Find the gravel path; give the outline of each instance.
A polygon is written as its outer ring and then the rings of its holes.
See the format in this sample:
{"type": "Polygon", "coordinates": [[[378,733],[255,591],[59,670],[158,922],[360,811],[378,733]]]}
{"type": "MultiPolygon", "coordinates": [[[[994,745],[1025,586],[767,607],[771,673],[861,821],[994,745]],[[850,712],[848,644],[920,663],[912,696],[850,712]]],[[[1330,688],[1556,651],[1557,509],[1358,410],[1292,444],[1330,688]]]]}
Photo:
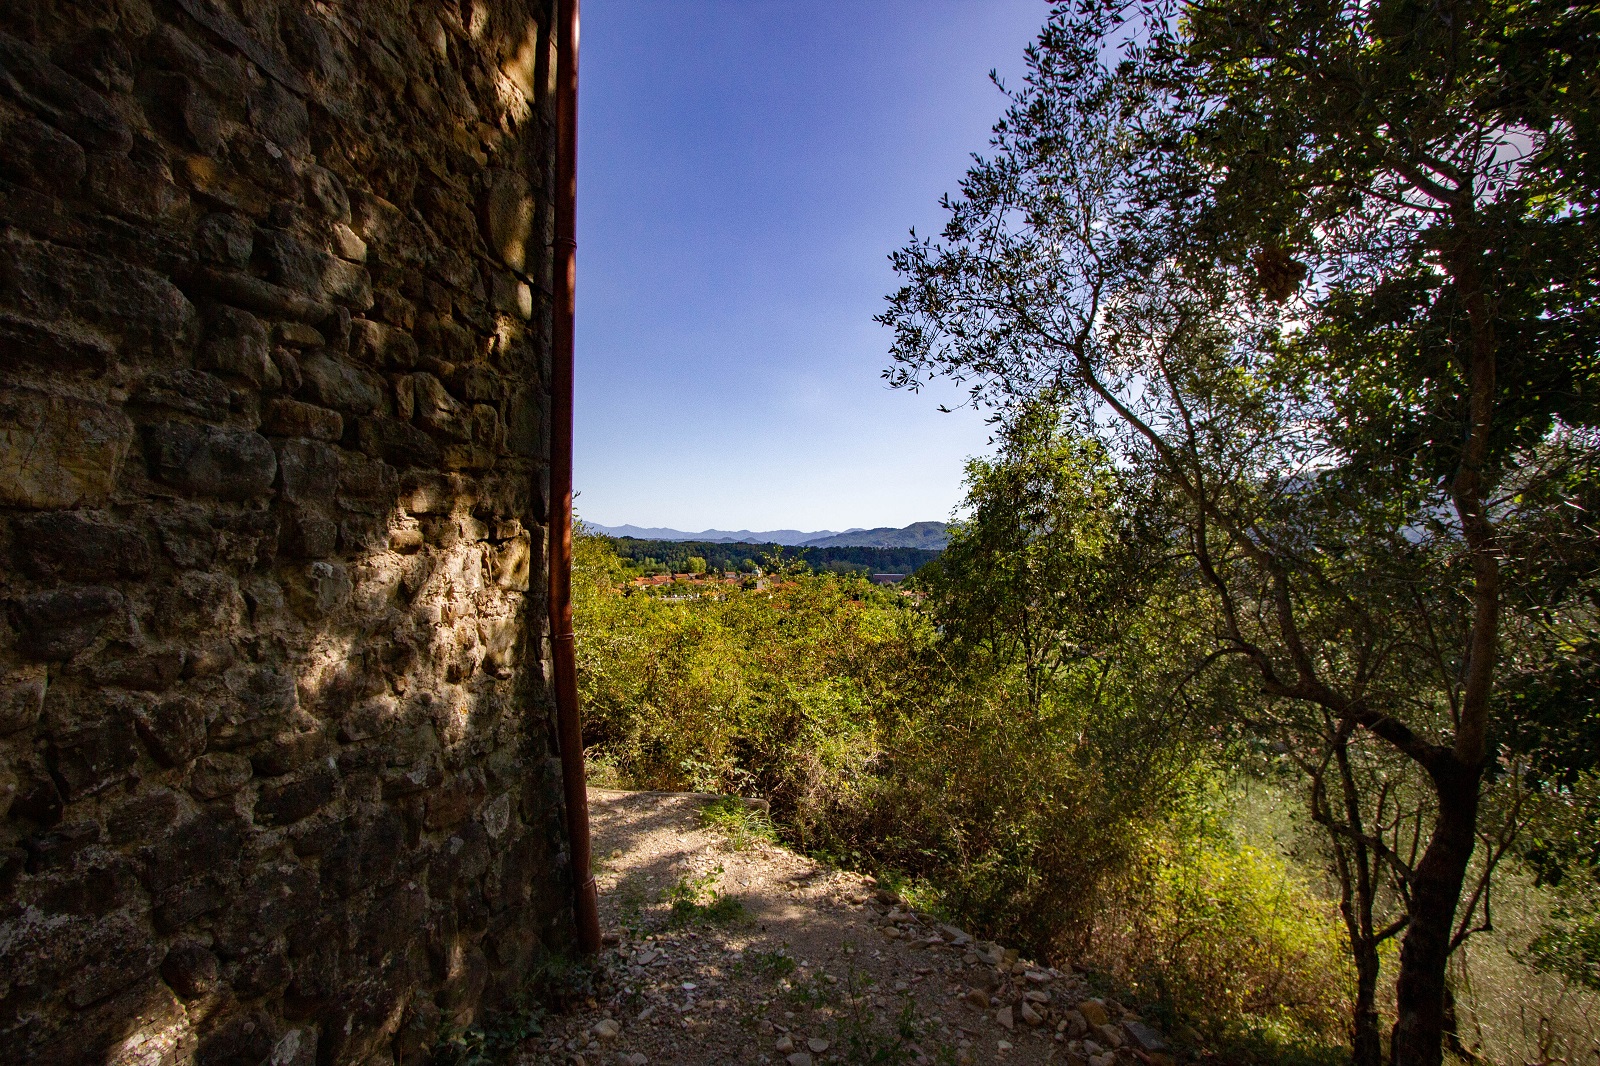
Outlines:
{"type": "Polygon", "coordinates": [[[730,1063],[818,1066],[823,1063],[1065,1063],[1077,1066],[1172,1062],[1154,1046],[1159,1038],[1116,1004],[1088,999],[1082,978],[1017,959],[1017,954],[917,914],[861,875],[828,869],[807,858],[758,840],[740,841],[701,825],[700,810],[712,797],[681,793],[638,793],[590,789],[602,928],[610,943],[601,960],[606,973],[598,998],[550,1022],[545,1035],[524,1045],[520,1063],[619,1066],[730,1063]]]}

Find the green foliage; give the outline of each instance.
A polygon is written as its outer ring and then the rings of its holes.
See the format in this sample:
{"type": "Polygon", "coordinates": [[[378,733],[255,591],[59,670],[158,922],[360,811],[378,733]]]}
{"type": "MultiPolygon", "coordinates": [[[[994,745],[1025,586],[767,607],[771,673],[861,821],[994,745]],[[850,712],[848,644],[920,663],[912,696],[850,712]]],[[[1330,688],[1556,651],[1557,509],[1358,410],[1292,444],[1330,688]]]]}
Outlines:
{"type": "Polygon", "coordinates": [[[786,977],[795,972],[797,964],[793,957],[782,951],[746,951],[743,956],[739,965],[757,974],[774,979],[786,977]]]}
{"type": "Polygon", "coordinates": [[[691,559],[702,558],[711,572],[751,572],[765,560],[777,560],[776,569],[787,563],[802,562],[815,570],[852,571],[912,574],[939,556],[939,551],[916,548],[884,548],[864,546],[838,547],[808,547],[726,542],[672,542],[616,537],[607,539],[617,555],[644,573],[660,572],[693,573],[691,559]]]}
{"type": "Polygon", "coordinates": [[[432,1050],[431,1061],[439,1066],[502,1066],[513,1061],[520,1046],[530,1038],[541,1035],[549,1007],[560,1009],[573,1002],[593,995],[597,988],[597,971],[590,960],[551,954],[542,958],[525,974],[513,1006],[466,1027],[442,1027],[432,1050]]]}
{"type": "Polygon", "coordinates": [[[1586,886],[1587,891],[1570,893],[1557,910],[1548,925],[1531,944],[1528,953],[1535,968],[1560,975],[1600,992],[1600,900],[1593,886],[1586,886]]]}
{"type": "Polygon", "coordinates": [[[777,834],[770,817],[766,812],[735,797],[719,797],[701,808],[699,815],[701,824],[724,835],[730,848],[737,851],[746,851],[758,843],[777,843],[777,834]]]}
{"type": "MultiPolygon", "coordinates": [[[[833,575],[789,573],[771,588],[672,601],[628,593],[624,572],[603,539],[578,537],[575,587],[582,691],[596,756],[632,786],[764,795],[773,804],[770,824],[739,799],[725,798],[703,808],[702,819],[738,845],[776,833],[820,855],[876,870],[924,907],[1041,956],[1081,958],[1109,928],[1103,919],[1119,896],[1140,892],[1159,900],[1176,877],[1152,849],[1182,840],[1212,749],[1199,726],[1213,717],[1203,685],[1179,701],[1160,698],[1184,640],[1165,612],[1117,609],[1105,595],[1103,616],[1089,622],[1055,607],[1031,617],[1036,639],[1080,643],[1031,680],[1017,653],[1019,640],[996,630],[1026,624],[999,603],[985,626],[960,626],[954,606],[1006,573],[1026,574],[1043,601],[1053,602],[1051,581],[1085,601],[1092,587],[1148,578],[1150,567],[1124,554],[1123,533],[1082,502],[1059,505],[1086,520],[1054,541],[1050,552],[1082,552],[1079,559],[1039,558],[1027,539],[979,537],[981,523],[1003,524],[999,472],[974,484],[974,530],[957,532],[950,565],[928,575],[928,609],[894,592],[833,575]]],[[[1339,941],[1326,909],[1249,906],[1218,922],[1189,914],[1193,896],[1173,897],[1164,913],[1194,927],[1199,942],[1173,959],[1213,964],[1231,948],[1272,946],[1275,958],[1291,958],[1291,944],[1339,941]]],[[[1271,1023],[1303,1034],[1321,1031],[1299,1014],[1322,1018],[1345,994],[1336,971],[1315,1002],[1294,1000],[1271,1023]]],[[[1062,443],[1056,480],[1104,493],[1115,478],[1091,457],[1062,443]]],[[[680,922],[710,920],[720,900],[704,876],[675,886],[671,902],[680,922]]],[[[1117,956],[1137,961],[1165,943],[1152,934],[1117,956]]],[[[1237,880],[1270,869],[1258,861],[1236,870],[1214,856],[1207,860],[1237,880]]],[[[1239,1016],[1231,1001],[1216,1009],[1197,998],[1180,1000],[1185,1009],[1239,1016]]],[[[863,1062],[891,1047],[895,1042],[862,1035],[863,1062]]],[[[1250,1032],[1238,1018],[1218,1030],[1250,1032]]],[[[1270,987],[1313,986],[1295,977],[1270,987]]],[[[1291,961],[1277,969],[1298,976],[1291,961]]]]}
{"type": "MultiPolygon", "coordinates": [[[[1334,873],[1357,976],[1354,1059],[1371,1066],[1382,1056],[1376,996],[1383,943],[1403,934],[1392,1054],[1399,1063],[1436,1057],[1447,959],[1489,909],[1487,883],[1525,816],[1527,792],[1556,797],[1589,755],[1593,678],[1579,655],[1597,601],[1543,575],[1594,572],[1593,522],[1564,514],[1600,449],[1600,194],[1596,127],[1600,17],[1592,6],[1551,3],[1111,3],[1056,4],[985,157],[969,168],[938,241],[914,240],[894,258],[904,282],[880,320],[895,329],[891,384],[915,388],[940,375],[964,384],[1009,432],[1048,412],[1116,470],[1116,507],[1090,505],[1112,523],[1131,499],[1153,501],[1145,533],[1171,562],[1153,586],[1186,621],[1188,669],[1162,672],[1213,686],[1232,734],[1280,747],[1300,773],[1334,873]]],[[[1018,660],[1035,675],[1061,661],[1026,635],[1040,618],[1035,579],[1089,599],[1082,619],[1051,624],[1067,638],[1099,617],[1095,583],[1024,567],[1021,583],[1001,568],[996,599],[1026,644],[1018,660]]],[[[1050,559],[1072,559],[1047,531],[1025,533],[1050,559]]],[[[1020,508],[1037,512],[1027,479],[1006,489],[1020,508]]],[[[1071,483],[1045,489],[1069,508],[1087,494],[1071,483]]],[[[969,621],[993,615],[978,598],[969,621]]],[[[1567,858],[1541,848],[1552,870],[1567,858]]]]}
{"type": "Polygon", "coordinates": [[[1154,838],[1112,898],[1117,902],[1101,916],[1094,958],[1143,999],[1176,1017],[1210,1017],[1218,1023],[1212,1042],[1220,1044],[1339,1047],[1346,1022],[1353,975],[1336,907],[1314,895],[1283,859],[1214,828],[1190,825],[1185,832],[1169,832],[1154,838]]]}
{"type": "Polygon", "coordinates": [[[728,924],[742,920],[746,914],[742,901],[717,890],[716,886],[724,870],[720,866],[697,876],[686,874],[662,893],[662,901],[669,904],[669,925],[682,926],[701,924],[728,924]]]}
{"type": "Polygon", "coordinates": [[[503,1066],[511,1060],[517,1049],[525,1040],[542,1034],[542,1011],[506,1013],[485,1024],[476,1024],[457,1031],[448,1031],[442,1035],[432,1050],[432,1061],[440,1066],[503,1066]]]}

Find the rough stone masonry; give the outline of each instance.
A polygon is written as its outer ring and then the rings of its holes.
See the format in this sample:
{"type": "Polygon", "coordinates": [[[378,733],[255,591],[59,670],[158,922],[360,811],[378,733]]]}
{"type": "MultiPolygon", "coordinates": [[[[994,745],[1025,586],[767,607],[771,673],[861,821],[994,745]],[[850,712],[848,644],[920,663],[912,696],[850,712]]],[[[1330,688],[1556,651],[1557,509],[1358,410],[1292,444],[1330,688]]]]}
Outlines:
{"type": "Polygon", "coordinates": [[[8,1063],[422,1063],[438,1032],[505,1002],[541,955],[570,947],[572,924],[548,673],[544,569],[554,133],[550,0],[3,0],[0,26],[0,1059],[8,1063]]]}

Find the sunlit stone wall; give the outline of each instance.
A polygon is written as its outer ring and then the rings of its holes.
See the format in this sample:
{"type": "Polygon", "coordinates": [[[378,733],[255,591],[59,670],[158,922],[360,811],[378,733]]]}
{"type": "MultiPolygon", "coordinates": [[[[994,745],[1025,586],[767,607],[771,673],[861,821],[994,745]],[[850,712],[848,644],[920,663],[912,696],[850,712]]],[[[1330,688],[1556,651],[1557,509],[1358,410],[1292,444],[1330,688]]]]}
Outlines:
{"type": "Polygon", "coordinates": [[[568,946],[571,928],[543,622],[553,128],[549,0],[3,0],[0,24],[0,1061],[55,1063],[422,1063],[441,1024],[462,1024],[510,996],[533,960],[568,946]]]}

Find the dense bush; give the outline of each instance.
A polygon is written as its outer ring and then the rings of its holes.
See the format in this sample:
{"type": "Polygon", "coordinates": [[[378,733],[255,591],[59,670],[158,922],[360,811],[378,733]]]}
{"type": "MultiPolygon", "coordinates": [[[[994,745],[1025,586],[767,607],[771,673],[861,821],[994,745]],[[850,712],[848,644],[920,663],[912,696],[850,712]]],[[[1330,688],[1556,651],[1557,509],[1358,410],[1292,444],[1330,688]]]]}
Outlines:
{"type": "MultiPolygon", "coordinates": [[[[1337,915],[1311,897],[1280,860],[1217,829],[1208,748],[1172,716],[1194,716],[1194,707],[1159,708],[1146,691],[1154,671],[1123,671],[1107,656],[1066,664],[1042,690],[1035,677],[995,655],[961,653],[939,625],[937,577],[911,596],[842,575],[791,572],[760,589],[725,585],[651,595],[600,538],[579,536],[574,570],[580,677],[592,763],[600,780],[637,788],[706,790],[766,797],[781,835],[816,854],[899,878],[923,902],[976,931],[1058,961],[1087,959],[1151,1003],[1221,1033],[1267,1029],[1315,1044],[1336,1041],[1347,985],[1337,915]],[[1225,976],[1228,996],[1204,995],[1225,976]]],[[[1164,636],[1133,627],[1126,639],[1157,644],[1164,636]]]]}

